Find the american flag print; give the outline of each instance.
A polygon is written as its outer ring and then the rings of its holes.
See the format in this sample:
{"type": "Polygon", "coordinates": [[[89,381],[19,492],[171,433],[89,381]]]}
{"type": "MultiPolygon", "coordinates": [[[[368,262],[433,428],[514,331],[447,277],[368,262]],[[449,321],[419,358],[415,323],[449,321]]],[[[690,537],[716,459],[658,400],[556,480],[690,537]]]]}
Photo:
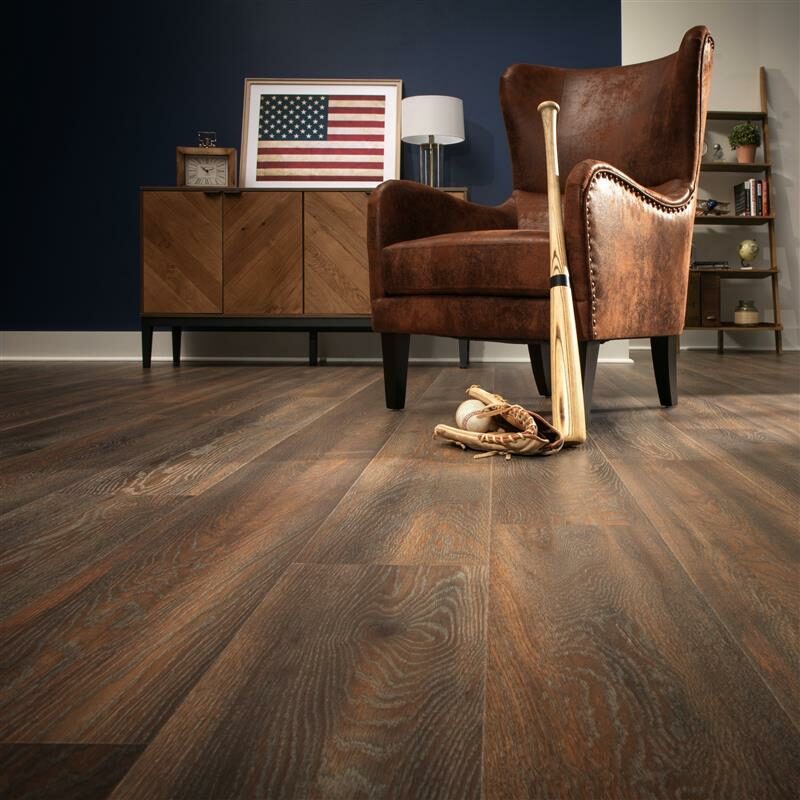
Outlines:
{"type": "Polygon", "coordinates": [[[265,94],[260,97],[258,151],[255,176],[258,182],[287,181],[373,182],[377,185],[384,180],[384,147],[386,120],[386,98],[382,95],[331,95],[265,94]]]}

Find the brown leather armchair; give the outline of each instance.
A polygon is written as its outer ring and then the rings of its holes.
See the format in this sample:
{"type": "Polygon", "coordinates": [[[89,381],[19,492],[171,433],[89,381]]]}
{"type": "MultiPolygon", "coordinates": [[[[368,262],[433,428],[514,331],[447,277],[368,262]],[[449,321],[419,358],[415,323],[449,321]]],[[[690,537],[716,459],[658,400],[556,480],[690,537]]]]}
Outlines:
{"type": "Polygon", "coordinates": [[[510,66],[500,80],[500,96],[511,153],[514,190],[511,198],[497,207],[480,206],[410,181],[386,181],[371,194],[368,216],[368,240],[373,328],[381,333],[387,408],[404,407],[410,333],[527,343],[539,393],[549,395],[549,253],[544,135],[537,107],[544,99],[559,102],[558,141],[565,233],[588,414],[599,344],[612,339],[650,337],[660,402],[667,406],[677,403],[675,346],[684,322],[692,232],[714,45],[705,26],[687,31],[676,53],[654,61],[623,67],[575,70],[523,64],[510,66]]]}

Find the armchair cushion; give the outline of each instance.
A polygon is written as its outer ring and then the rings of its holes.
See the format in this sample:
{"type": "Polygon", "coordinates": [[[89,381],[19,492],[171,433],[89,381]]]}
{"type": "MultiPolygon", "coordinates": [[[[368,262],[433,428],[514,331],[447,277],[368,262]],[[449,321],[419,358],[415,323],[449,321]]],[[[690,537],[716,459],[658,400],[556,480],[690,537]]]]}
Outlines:
{"type": "Polygon", "coordinates": [[[383,286],[387,295],[464,295],[538,297],[549,297],[549,242],[547,230],[503,229],[452,233],[400,242],[384,248],[382,256],[383,286]]]}
{"type": "Polygon", "coordinates": [[[469,231],[517,228],[515,205],[512,198],[501,206],[492,207],[467,202],[439,190],[409,181],[391,180],[383,183],[372,192],[368,206],[367,240],[370,268],[370,290],[373,301],[386,294],[383,282],[383,254],[390,245],[443,234],[469,231]]]}

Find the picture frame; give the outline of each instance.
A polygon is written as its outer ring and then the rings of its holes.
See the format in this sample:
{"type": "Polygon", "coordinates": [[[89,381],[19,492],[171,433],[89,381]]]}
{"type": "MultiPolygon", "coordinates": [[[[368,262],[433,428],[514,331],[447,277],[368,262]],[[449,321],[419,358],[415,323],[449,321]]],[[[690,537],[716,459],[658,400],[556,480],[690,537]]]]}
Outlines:
{"type": "Polygon", "coordinates": [[[245,188],[307,189],[373,189],[383,181],[400,177],[400,122],[402,81],[397,79],[264,79],[245,78],[239,186],[245,188]]]}

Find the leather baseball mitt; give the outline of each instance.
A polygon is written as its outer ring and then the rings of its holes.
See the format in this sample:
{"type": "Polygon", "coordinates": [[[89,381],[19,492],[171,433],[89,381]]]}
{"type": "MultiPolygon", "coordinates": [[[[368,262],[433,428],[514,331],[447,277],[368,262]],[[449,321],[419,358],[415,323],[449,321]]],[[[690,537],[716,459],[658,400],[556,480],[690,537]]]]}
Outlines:
{"type": "Polygon", "coordinates": [[[484,390],[474,384],[465,392],[468,396],[484,403],[487,408],[477,416],[495,418],[498,428],[497,432],[478,433],[443,424],[436,425],[433,438],[442,438],[462,447],[485,452],[475,458],[497,453],[505,454],[508,459],[512,454],[525,455],[548,455],[558,452],[565,444],[561,434],[541,416],[518,405],[510,403],[501,396],[484,390]]]}

